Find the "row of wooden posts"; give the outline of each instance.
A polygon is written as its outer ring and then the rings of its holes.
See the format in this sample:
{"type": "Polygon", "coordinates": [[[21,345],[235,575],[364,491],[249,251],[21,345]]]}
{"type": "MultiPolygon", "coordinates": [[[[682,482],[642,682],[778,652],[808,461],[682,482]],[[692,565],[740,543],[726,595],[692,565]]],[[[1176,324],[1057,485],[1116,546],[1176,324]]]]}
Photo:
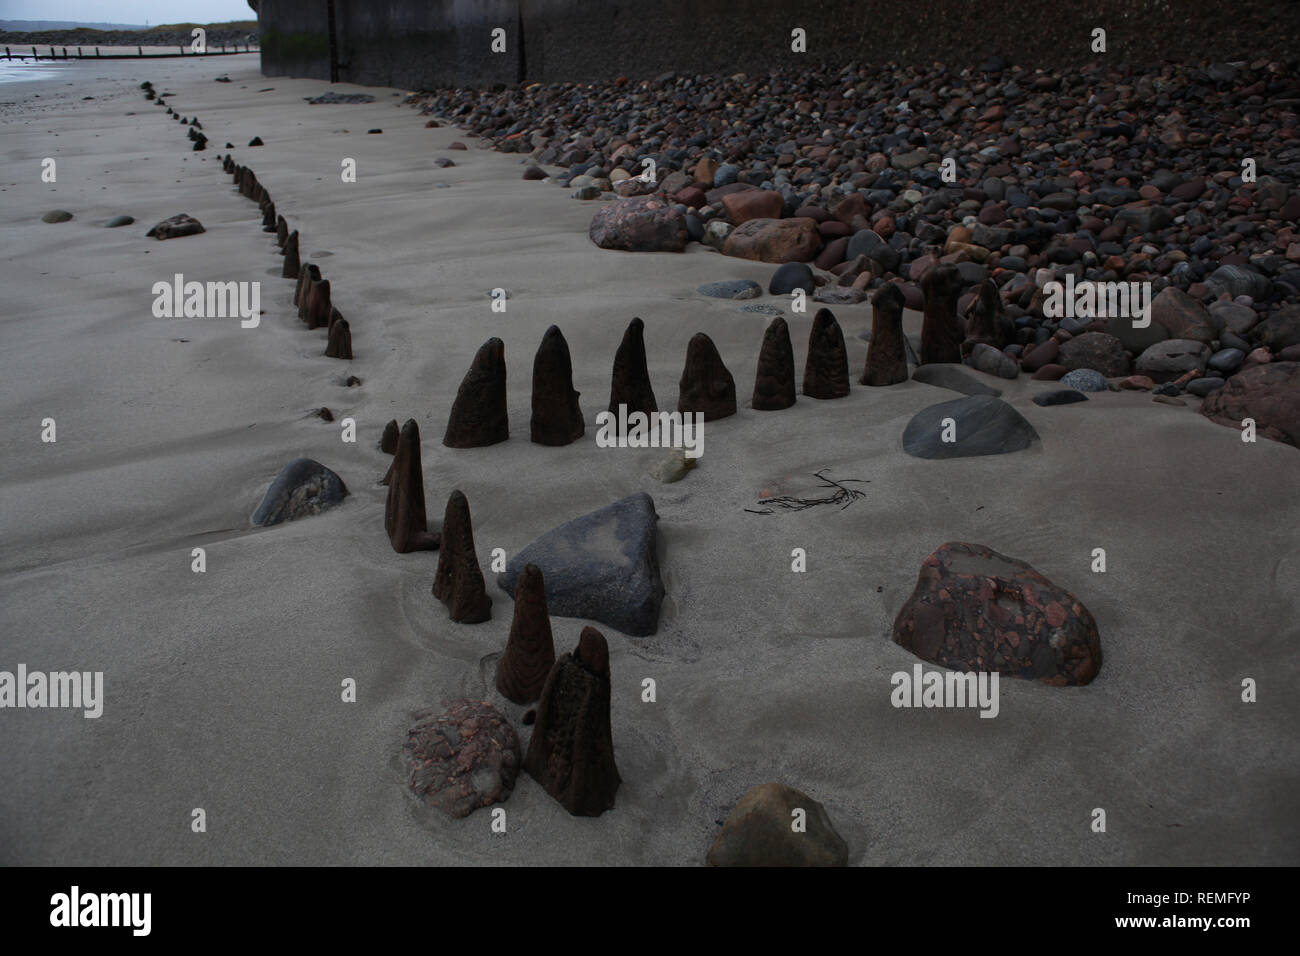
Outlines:
{"type": "Polygon", "coordinates": [[[144,54],[141,46],[137,46],[137,54],[133,56],[129,53],[107,54],[101,55],[99,47],[94,47],[94,55],[83,53],[82,47],[78,46],[75,55],[69,55],[67,47],[61,47],[62,55],[57,55],[55,47],[50,46],[48,55],[38,54],[36,46],[31,47],[31,54],[11,52],[10,47],[5,47],[5,60],[44,59],[54,60],[61,59],[102,58],[166,57],[189,56],[209,56],[241,53],[257,53],[261,50],[244,43],[242,51],[239,44],[235,44],[229,51],[224,43],[219,51],[211,50],[201,54],[190,51],[183,45],[179,47],[180,52],[176,54],[168,53],[158,53],[144,54]]]}

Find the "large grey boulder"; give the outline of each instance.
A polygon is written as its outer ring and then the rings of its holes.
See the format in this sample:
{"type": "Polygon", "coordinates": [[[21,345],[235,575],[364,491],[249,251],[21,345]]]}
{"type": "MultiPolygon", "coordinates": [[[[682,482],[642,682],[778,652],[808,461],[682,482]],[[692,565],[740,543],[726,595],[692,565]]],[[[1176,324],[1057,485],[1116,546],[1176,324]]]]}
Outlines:
{"type": "Polygon", "coordinates": [[[915,415],[906,427],[903,436],[904,451],[916,458],[941,459],[1002,454],[1026,449],[1039,437],[1032,425],[1008,403],[992,396],[975,395],[927,407],[915,415]]]}
{"type": "Polygon", "coordinates": [[[655,533],[658,518],[652,498],[642,491],[560,525],[515,554],[497,580],[499,586],[513,596],[518,578],[528,564],[535,564],[542,572],[548,609],[551,616],[574,617],[602,622],[631,635],[642,636],[655,634],[664,590],[659,572],[655,533]]]}

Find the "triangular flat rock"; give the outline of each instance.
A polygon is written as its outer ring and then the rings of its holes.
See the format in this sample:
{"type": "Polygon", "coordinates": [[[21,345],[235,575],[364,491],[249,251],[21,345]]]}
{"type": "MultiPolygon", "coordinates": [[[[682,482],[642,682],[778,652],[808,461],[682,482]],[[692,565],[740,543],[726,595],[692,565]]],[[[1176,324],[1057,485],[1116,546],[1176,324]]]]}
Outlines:
{"type": "Polygon", "coordinates": [[[341,502],[348,492],[342,480],[330,469],[311,459],[299,458],[286,465],[270,486],[251,518],[253,526],[268,526],[317,514],[341,502]]]}
{"type": "Polygon", "coordinates": [[[655,532],[658,518],[652,498],[643,491],[565,523],[543,535],[511,558],[506,571],[497,576],[497,584],[513,596],[520,574],[529,563],[537,565],[544,577],[546,602],[551,616],[574,617],[601,622],[631,635],[643,636],[655,634],[664,590],[659,571],[655,532]]]}

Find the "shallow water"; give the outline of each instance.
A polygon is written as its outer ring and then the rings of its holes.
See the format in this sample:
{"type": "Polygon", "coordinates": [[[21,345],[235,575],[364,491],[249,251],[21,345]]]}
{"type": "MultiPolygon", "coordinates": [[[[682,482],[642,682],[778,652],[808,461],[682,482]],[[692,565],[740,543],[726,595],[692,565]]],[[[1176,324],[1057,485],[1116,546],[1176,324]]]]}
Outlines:
{"type": "Polygon", "coordinates": [[[61,70],[65,69],[73,61],[47,61],[15,60],[7,61],[0,57],[0,84],[56,78],[61,70]]]}

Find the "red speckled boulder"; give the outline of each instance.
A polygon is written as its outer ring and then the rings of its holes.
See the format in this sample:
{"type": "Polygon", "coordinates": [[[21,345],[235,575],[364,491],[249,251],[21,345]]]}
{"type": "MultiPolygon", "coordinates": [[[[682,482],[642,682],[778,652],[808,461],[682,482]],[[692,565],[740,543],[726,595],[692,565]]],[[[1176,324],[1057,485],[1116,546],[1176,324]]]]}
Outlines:
{"type": "Polygon", "coordinates": [[[1053,686],[1082,685],[1093,681],[1102,663],[1099,635],[1092,615],[1073,595],[1046,579],[1029,565],[977,544],[949,541],[925,559],[914,590],[894,621],[894,641],[931,663],[961,671],[995,671],[1003,675],[1036,679],[1053,686]]]}
{"type": "Polygon", "coordinates": [[[589,231],[591,241],[602,248],[638,252],[658,251],[683,252],[688,238],[684,217],[662,198],[654,196],[641,196],[613,202],[600,209],[593,218],[589,231]]]}
{"type": "Polygon", "coordinates": [[[409,731],[404,753],[409,771],[408,785],[422,802],[438,807],[454,818],[466,817],[476,809],[503,801],[511,795],[522,760],[518,737],[506,717],[487,702],[467,699],[444,701],[445,713],[422,712],[409,731]]]}

